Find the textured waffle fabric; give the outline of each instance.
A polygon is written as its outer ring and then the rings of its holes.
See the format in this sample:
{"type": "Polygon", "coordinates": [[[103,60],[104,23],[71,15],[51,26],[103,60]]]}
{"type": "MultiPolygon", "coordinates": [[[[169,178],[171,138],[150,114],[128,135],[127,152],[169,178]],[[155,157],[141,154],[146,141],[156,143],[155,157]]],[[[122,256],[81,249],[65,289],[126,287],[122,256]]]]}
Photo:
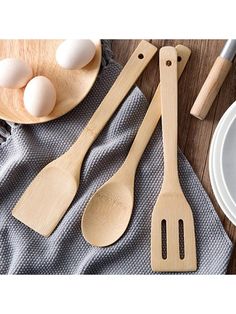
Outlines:
{"type": "MultiPolygon", "coordinates": [[[[11,211],[23,192],[32,180],[43,167],[66,151],[73,144],[112,85],[119,73],[121,68],[112,58],[107,42],[104,42],[104,55],[102,68],[94,86],[84,101],[68,114],[54,121],[36,125],[12,125],[11,135],[0,145],[0,274],[153,274],[150,265],[150,242],[151,214],[161,187],[163,175],[163,158],[161,128],[159,124],[145,152],[138,167],[135,183],[135,201],[132,217],[127,230],[121,239],[111,247],[99,248],[90,246],[82,237],[80,224],[83,211],[92,194],[106,181],[111,177],[122,164],[142,120],[148,107],[148,103],[140,90],[136,87],[130,93],[92,146],[85,159],[82,169],[80,187],[72,204],[59,225],[49,238],[44,238],[17,220],[11,215],[11,211]]],[[[195,274],[222,274],[226,272],[232,249],[232,244],[227,236],[217,215],[209,199],[184,155],[180,151],[179,156],[179,167],[181,183],[185,194],[193,210],[196,229],[197,242],[198,270],[195,274]]]]}

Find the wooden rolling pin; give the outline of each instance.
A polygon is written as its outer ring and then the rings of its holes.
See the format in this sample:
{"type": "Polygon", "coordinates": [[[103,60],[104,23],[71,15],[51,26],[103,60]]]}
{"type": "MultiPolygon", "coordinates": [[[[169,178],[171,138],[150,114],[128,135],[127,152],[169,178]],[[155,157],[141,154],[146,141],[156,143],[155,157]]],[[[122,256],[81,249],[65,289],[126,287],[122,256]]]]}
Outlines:
{"type": "Polygon", "coordinates": [[[190,112],[190,114],[202,120],[205,118],[221,87],[226,77],[227,76],[232,65],[232,62],[235,56],[236,52],[236,40],[228,40],[225,45],[221,53],[217,58],[210,72],[199,93],[196,99],[190,112]]]}

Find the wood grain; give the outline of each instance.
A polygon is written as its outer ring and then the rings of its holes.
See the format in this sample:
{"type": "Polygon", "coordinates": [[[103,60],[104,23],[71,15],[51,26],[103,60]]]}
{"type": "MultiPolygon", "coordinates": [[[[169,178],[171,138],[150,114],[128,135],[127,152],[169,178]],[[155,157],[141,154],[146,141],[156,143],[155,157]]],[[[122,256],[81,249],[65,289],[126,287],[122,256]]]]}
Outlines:
{"type": "Polygon", "coordinates": [[[218,56],[213,65],[206,80],[203,85],[191,109],[190,113],[194,116],[201,120],[205,118],[212,105],[214,101],[216,96],[217,96],[222,85],[232,66],[232,62],[219,56],[218,56]]]}
{"type": "MultiPolygon", "coordinates": [[[[160,84],[159,84],[146,113],[133,142],[131,146],[128,154],[123,164],[113,176],[99,188],[89,201],[84,211],[81,226],[82,233],[87,242],[93,245],[102,247],[110,245],[119,239],[123,234],[128,226],[132,214],[134,198],[134,186],[136,170],[144,151],[157,125],[161,115],[160,84]]],[[[189,59],[191,52],[188,48],[179,44],[176,48],[177,54],[181,59],[178,63],[178,78],[181,76],[189,59]]]]}
{"type": "Polygon", "coordinates": [[[13,209],[12,214],[14,217],[40,234],[47,237],[52,233],[68,209],[72,201],[79,186],[80,180],[80,173],[84,158],[88,150],[127,94],[156,52],[157,48],[146,41],[141,41],[124,67],[109,91],[81,133],[79,137],[67,152],[66,152],[58,158],[52,161],[42,169],[30,184],[13,209]]]}
{"type": "Polygon", "coordinates": [[[57,97],[56,104],[53,110],[48,116],[40,117],[35,117],[29,114],[26,110],[23,103],[23,98],[24,88],[18,89],[9,89],[0,87],[0,118],[4,120],[25,124],[40,123],[52,120],[65,114],[71,110],[81,102],[88,93],[95,81],[99,71],[101,62],[101,45],[100,41],[96,41],[96,54],[92,61],[86,66],[79,70],[67,70],[62,68],[57,64],[55,56],[56,50],[62,40],[0,40],[0,59],[10,57],[19,58],[24,60],[32,67],[34,76],[43,75],[50,79],[56,89],[57,97]]]}
{"type": "Polygon", "coordinates": [[[177,122],[178,98],[177,63],[177,53],[175,48],[167,46],[160,49],[160,82],[161,86],[160,90],[161,100],[162,125],[163,137],[164,159],[164,176],[162,186],[152,213],[151,234],[151,265],[153,271],[170,272],[181,272],[196,271],[197,267],[195,235],[193,217],[191,209],[182,191],[179,180],[177,160],[177,122]],[[180,239],[180,221],[183,227],[182,242],[180,239]],[[164,237],[162,227],[163,222],[166,224],[164,237]],[[167,240],[163,244],[163,237],[167,240]],[[181,247],[185,250],[181,253],[181,247]]]}
{"type": "MultiPolygon", "coordinates": [[[[209,177],[208,166],[208,161],[209,147],[213,133],[217,124],[225,111],[233,102],[236,98],[236,61],[234,61],[231,70],[213,104],[206,119],[201,121],[190,115],[191,108],[215,60],[220,53],[225,43],[225,40],[178,40],[149,40],[158,48],[167,45],[175,46],[179,44],[185,45],[193,51],[187,67],[179,84],[179,100],[178,109],[179,113],[178,136],[178,142],[179,146],[191,164],[194,170],[209,196],[223,224],[226,231],[233,242],[236,243],[236,228],[225,216],[217,203],[212,190],[209,177]]],[[[158,61],[158,54],[156,54],[137,83],[149,101],[152,97],[159,81],[159,69],[156,65],[158,61]]],[[[112,44],[115,59],[123,65],[134,50],[140,40],[114,40],[112,44]]],[[[232,274],[236,274],[236,249],[235,249],[230,263],[228,269],[228,273],[232,274]]]]}

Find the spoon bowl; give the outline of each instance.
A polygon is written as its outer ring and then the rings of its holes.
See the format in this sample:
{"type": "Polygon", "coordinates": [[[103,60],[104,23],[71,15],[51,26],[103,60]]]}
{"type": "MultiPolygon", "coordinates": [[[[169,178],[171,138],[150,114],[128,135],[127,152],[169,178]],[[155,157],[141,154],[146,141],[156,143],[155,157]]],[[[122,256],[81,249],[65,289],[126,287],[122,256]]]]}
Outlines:
{"type": "Polygon", "coordinates": [[[126,229],[129,222],[133,206],[133,190],[124,184],[122,185],[116,182],[109,182],[109,181],[99,189],[93,196],[89,202],[84,212],[82,219],[82,232],[84,237],[91,245],[98,246],[108,246],[115,242],[122,236],[126,229]]]}

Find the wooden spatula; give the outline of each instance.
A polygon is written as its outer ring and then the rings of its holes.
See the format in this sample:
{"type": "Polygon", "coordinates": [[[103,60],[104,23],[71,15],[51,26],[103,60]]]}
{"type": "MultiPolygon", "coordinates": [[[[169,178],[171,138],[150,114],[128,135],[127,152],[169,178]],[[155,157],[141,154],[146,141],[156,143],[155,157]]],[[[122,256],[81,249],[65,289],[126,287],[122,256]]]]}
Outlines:
{"type": "Polygon", "coordinates": [[[151,236],[151,266],[153,271],[168,272],[178,272],[195,271],[197,267],[195,237],[193,215],[190,207],[182,191],[179,180],[177,161],[177,55],[175,47],[163,47],[160,51],[160,73],[161,95],[162,124],[163,132],[164,160],[164,175],[162,188],[153,211],[152,217],[151,236]]]}
{"type": "Polygon", "coordinates": [[[13,216],[34,230],[44,236],[48,236],[52,233],[70,205],[79,187],[81,167],[85,156],[90,147],[129,91],[135,82],[156,52],[157,48],[146,41],[141,41],[104,99],[77,140],[67,152],[57,159],[48,164],[35,178],[24,193],[16,205],[12,212],[13,216]]]}

